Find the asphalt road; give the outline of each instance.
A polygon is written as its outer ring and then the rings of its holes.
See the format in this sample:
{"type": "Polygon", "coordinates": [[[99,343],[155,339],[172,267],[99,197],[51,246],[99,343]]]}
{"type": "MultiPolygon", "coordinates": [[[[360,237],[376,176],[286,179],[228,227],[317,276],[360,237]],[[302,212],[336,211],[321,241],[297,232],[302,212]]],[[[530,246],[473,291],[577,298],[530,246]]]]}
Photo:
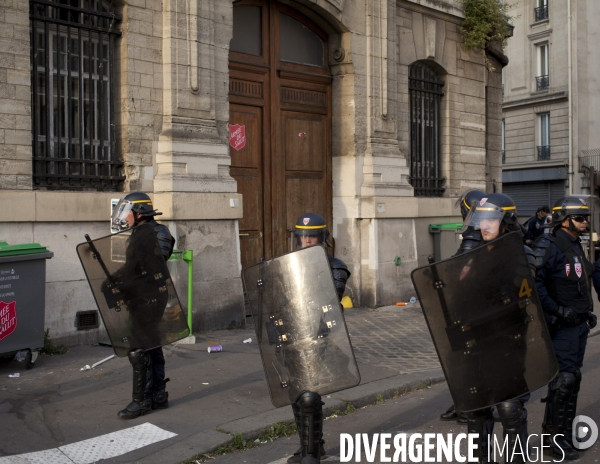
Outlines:
{"type": "MultiPolygon", "coordinates": [[[[322,462],[333,463],[340,463],[340,434],[344,433],[354,435],[358,433],[368,433],[371,438],[376,433],[408,433],[434,433],[449,434],[466,433],[466,427],[453,422],[442,422],[437,417],[453,402],[445,383],[372,406],[366,407],[348,415],[326,420],[324,427],[328,457],[322,462]]],[[[584,367],[582,370],[583,378],[577,413],[588,416],[600,424],[600,396],[598,388],[600,384],[600,336],[589,338],[584,367]]],[[[276,440],[245,452],[219,456],[209,462],[215,464],[284,464],[288,458],[298,447],[298,436],[276,440]]],[[[544,406],[539,399],[545,396],[546,388],[533,392],[527,407],[529,414],[529,434],[541,434],[544,406]]],[[[582,453],[578,463],[598,463],[600,458],[599,444],[597,443],[588,450],[582,453]]],[[[534,449],[540,447],[539,437],[531,437],[533,451],[529,459],[536,462],[542,462],[534,449]]],[[[353,459],[349,462],[368,462],[381,463],[379,447],[376,453],[377,458],[373,461],[368,461],[363,453],[359,461],[353,459]]],[[[501,425],[497,423],[495,429],[498,439],[501,440],[501,425]]],[[[544,462],[552,462],[552,456],[544,456],[544,462]]],[[[386,455],[392,458],[393,451],[386,455]]]]}

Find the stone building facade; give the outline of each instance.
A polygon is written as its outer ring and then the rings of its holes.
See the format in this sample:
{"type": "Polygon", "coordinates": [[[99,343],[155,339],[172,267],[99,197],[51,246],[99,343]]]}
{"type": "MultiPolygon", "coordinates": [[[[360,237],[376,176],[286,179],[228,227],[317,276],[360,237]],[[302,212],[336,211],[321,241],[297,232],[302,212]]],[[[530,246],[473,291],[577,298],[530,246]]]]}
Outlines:
{"type": "Polygon", "coordinates": [[[594,48],[600,28],[594,20],[600,16],[600,4],[593,2],[527,0],[516,4],[510,14],[516,17],[514,33],[505,51],[511,63],[504,69],[504,89],[503,112],[504,142],[503,189],[514,197],[522,217],[531,216],[540,205],[553,203],[566,193],[589,193],[588,166],[600,170],[600,120],[594,110],[600,101],[600,84],[596,78],[600,70],[600,61],[594,48]]]}
{"type": "Polygon", "coordinates": [[[194,330],[237,327],[246,321],[241,267],[289,251],[289,231],[297,216],[312,209],[328,218],[337,256],[345,261],[352,273],[347,291],[356,306],[372,307],[406,300],[414,295],[409,273],[434,252],[428,224],[460,220],[455,200],[467,188],[501,189],[501,52],[487,54],[495,70],[486,69],[484,55],[463,50],[459,30],[464,13],[456,0],[286,0],[125,0],[70,0],[52,7],[52,2],[6,0],[0,18],[0,87],[2,111],[0,118],[0,239],[11,243],[40,242],[55,252],[48,264],[46,325],[55,337],[70,344],[96,340],[99,330],[76,330],[74,322],[77,312],[96,308],[74,250],[86,233],[93,237],[107,236],[111,200],[128,191],[148,191],[177,242],[177,248],[194,250],[194,330]]]}

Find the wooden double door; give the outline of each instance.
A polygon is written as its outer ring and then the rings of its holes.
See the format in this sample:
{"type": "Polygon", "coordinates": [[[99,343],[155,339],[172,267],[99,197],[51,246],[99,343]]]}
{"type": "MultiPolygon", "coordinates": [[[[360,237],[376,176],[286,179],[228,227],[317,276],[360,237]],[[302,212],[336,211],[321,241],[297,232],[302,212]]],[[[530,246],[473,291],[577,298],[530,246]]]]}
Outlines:
{"type": "Polygon", "coordinates": [[[244,0],[234,4],[234,30],[229,59],[230,86],[229,90],[231,175],[236,179],[239,193],[243,195],[243,217],[239,223],[242,268],[257,263],[262,256],[266,259],[291,251],[291,231],[299,215],[309,212],[317,212],[325,217],[331,230],[332,209],[331,144],[331,78],[328,65],[327,35],[306,17],[278,2],[266,0],[244,0]]]}

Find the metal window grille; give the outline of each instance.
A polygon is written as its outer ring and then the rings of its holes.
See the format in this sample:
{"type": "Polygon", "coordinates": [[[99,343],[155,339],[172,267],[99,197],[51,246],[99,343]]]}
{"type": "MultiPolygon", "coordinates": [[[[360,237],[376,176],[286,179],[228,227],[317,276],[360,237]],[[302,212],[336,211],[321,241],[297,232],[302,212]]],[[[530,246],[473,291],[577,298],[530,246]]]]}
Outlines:
{"type": "Polygon", "coordinates": [[[536,89],[537,91],[546,90],[549,88],[549,76],[547,75],[543,75],[545,76],[540,76],[536,77],[536,89]]]}
{"type": "Polygon", "coordinates": [[[550,160],[551,158],[551,152],[550,148],[552,147],[548,146],[538,146],[537,148],[538,156],[538,160],[550,160]]]}
{"type": "Polygon", "coordinates": [[[440,110],[441,98],[444,94],[442,88],[444,84],[437,75],[435,71],[425,64],[418,61],[410,67],[409,84],[411,125],[410,129],[411,145],[410,180],[417,196],[441,196],[445,189],[445,178],[440,176],[440,110]]]}
{"type": "Polygon", "coordinates": [[[548,19],[548,5],[544,5],[534,9],[535,11],[535,21],[540,21],[548,19]]]}
{"type": "Polygon", "coordinates": [[[114,38],[120,34],[114,27],[119,20],[107,0],[30,0],[33,154],[33,175],[35,188],[81,190],[85,189],[106,190],[119,190],[124,179],[122,161],[116,159],[113,117],[113,82],[114,38]]]}

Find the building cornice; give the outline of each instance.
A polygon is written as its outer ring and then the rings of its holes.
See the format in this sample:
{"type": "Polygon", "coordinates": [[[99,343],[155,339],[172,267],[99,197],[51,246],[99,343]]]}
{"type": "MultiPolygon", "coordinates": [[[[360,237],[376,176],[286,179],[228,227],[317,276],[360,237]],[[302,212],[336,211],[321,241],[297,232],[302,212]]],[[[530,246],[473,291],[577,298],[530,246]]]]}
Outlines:
{"type": "Polygon", "coordinates": [[[538,105],[546,103],[553,103],[568,100],[568,91],[558,91],[560,92],[546,93],[541,95],[537,95],[529,97],[523,99],[507,101],[502,104],[503,111],[510,109],[519,108],[538,105]]]}

